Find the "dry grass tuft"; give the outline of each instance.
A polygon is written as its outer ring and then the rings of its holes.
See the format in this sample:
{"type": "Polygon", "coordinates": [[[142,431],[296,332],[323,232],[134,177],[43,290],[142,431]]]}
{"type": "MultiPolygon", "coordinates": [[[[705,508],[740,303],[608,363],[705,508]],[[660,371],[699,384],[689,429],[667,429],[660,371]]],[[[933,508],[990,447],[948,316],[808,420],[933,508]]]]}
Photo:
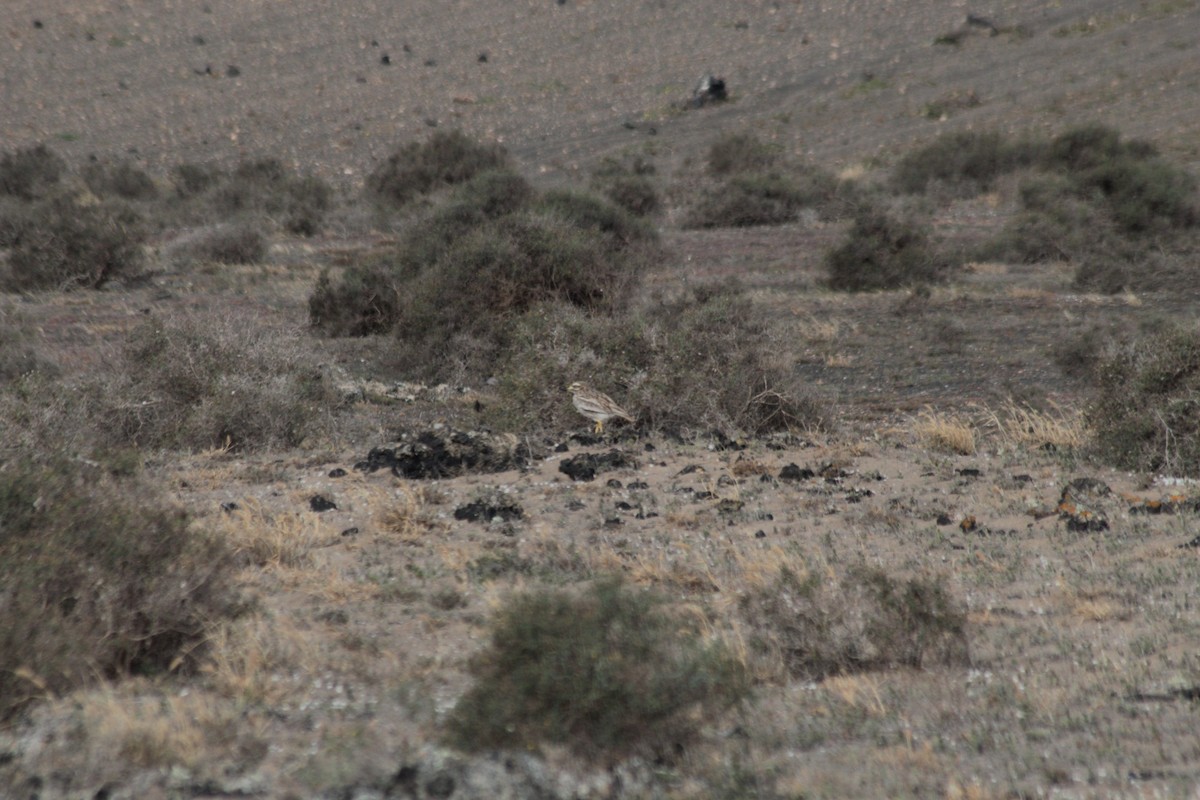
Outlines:
{"type": "Polygon", "coordinates": [[[976,451],[976,440],[974,427],[971,422],[958,415],[938,413],[927,409],[919,415],[913,424],[913,432],[924,445],[937,450],[946,451],[962,455],[973,455],[976,451]]]}
{"type": "Polygon", "coordinates": [[[310,553],[328,534],[322,530],[322,523],[316,515],[297,512],[269,513],[257,499],[249,498],[240,502],[237,509],[226,512],[214,527],[226,540],[243,563],[259,567],[301,567],[309,562],[310,553]]]}
{"type": "Polygon", "coordinates": [[[1053,404],[1049,411],[1040,411],[1009,401],[999,410],[981,409],[984,425],[995,433],[1006,443],[1015,447],[1061,451],[1078,449],[1086,443],[1088,437],[1082,411],[1053,404]]]}

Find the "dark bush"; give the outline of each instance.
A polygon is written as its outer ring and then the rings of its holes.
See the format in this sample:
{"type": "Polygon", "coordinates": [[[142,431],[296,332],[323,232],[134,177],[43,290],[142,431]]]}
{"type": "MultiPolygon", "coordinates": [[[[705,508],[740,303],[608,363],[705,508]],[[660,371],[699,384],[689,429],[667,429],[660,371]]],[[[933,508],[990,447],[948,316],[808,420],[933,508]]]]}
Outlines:
{"type": "Polygon", "coordinates": [[[499,144],[479,144],[459,131],[437,131],[425,142],[412,142],[403,146],[372,171],[366,181],[366,191],[376,200],[396,207],[403,206],[418,196],[444,186],[465,182],[481,172],[498,169],[508,169],[511,165],[506,151],[499,144]]]}
{"type": "Polygon", "coordinates": [[[1114,343],[1100,357],[1096,370],[1098,394],[1087,412],[1087,421],[1095,432],[1097,453],[1105,461],[1120,468],[1200,478],[1200,330],[1191,327],[1169,329],[1114,343]]]}
{"type": "Polygon", "coordinates": [[[801,576],[784,566],[775,581],[742,597],[741,612],[755,634],[751,643],[766,657],[778,660],[789,675],[815,681],[833,675],[902,666],[918,668],[936,664],[966,665],[970,662],[965,613],[941,580],[928,578],[897,580],[878,569],[855,567],[839,578],[817,570],[801,576]]]}
{"type": "Polygon", "coordinates": [[[146,235],[140,216],[127,206],[117,201],[82,204],[66,194],[60,194],[37,202],[30,210],[24,226],[12,246],[5,289],[18,291],[46,289],[99,288],[112,279],[131,276],[143,262],[142,244],[146,235]]]}
{"type": "Polygon", "coordinates": [[[825,259],[831,289],[846,291],[864,291],[899,288],[925,284],[941,279],[945,270],[929,241],[927,227],[895,216],[875,207],[868,206],[859,210],[844,242],[827,253],[825,259]]]}
{"type": "Polygon", "coordinates": [[[37,699],[59,695],[93,682],[134,674],[157,674],[196,666],[208,626],[240,609],[233,588],[230,550],[219,538],[194,528],[182,511],[174,510],[140,484],[63,457],[36,462],[24,458],[11,461],[0,470],[0,559],[5,565],[4,581],[0,582],[0,719],[8,719],[37,699]]]}
{"type": "Polygon", "coordinates": [[[345,270],[336,283],[327,269],[321,274],[308,302],[309,321],[311,325],[327,335],[336,336],[366,336],[386,333],[394,328],[399,319],[401,289],[395,275],[387,265],[375,263],[352,267],[345,270]]]}
{"type": "Polygon", "coordinates": [[[806,207],[820,208],[836,192],[836,180],[827,174],[814,169],[799,175],[741,173],[703,192],[694,207],[689,210],[684,225],[692,228],[739,227],[780,224],[795,220],[800,210],[806,207]]]}
{"type": "Polygon", "coordinates": [[[592,172],[591,187],[602,193],[612,202],[639,217],[652,215],[660,209],[662,202],[653,180],[656,170],[654,164],[638,156],[626,161],[608,157],[592,172]]]}
{"type": "Polygon", "coordinates": [[[1157,152],[1152,144],[1139,140],[1122,140],[1119,132],[1111,127],[1096,123],[1089,123],[1069,129],[1051,140],[1043,159],[1044,166],[1069,172],[1083,172],[1113,162],[1127,159],[1142,160],[1157,157],[1157,152]]]}
{"type": "Polygon", "coordinates": [[[199,262],[230,264],[252,264],[261,262],[266,257],[268,249],[267,238],[256,225],[244,222],[219,225],[196,232],[176,248],[172,255],[176,261],[192,264],[199,262]]]}
{"type": "Polygon", "coordinates": [[[778,146],[765,143],[752,134],[742,133],[730,133],[719,138],[711,145],[707,157],[707,164],[710,174],[720,177],[724,177],[740,173],[759,173],[768,172],[782,165],[784,160],[781,150],[778,146]]]}
{"type": "Polygon", "coordinates": [[[0,194],[11,195],[27,201],[36,199],[58,183],[62,175],[66,170],[66,162],[43,144],[4,153],[0,158],[0,194]]]}
{"type": "Polygon", "coordinates": [[[1034,163],[1043,147],[1032,140],[1013,142],[998,132],[961,131],[944,134],[926,146],[909,152],[896,164],[891,177],[892,184],[898,191],[912,194],[924,192],[935,182],[952,188],[957,196],[971,196],[990,189],[998,177],[1034,163]]]}
{"type": "Polygon", "coordinates": [[[184,163],[176,166],[172,171],[173,180],[178,196],[182,198],[190,198],[200,195],[218,183],[223,177],[222,172],[214,166],[191,163],[184,163]]]}
{"type": "Polygon", "coordinates": [[[653,595],[609,579],[599,581],[582,594],[542,590],[514,597],[497,614],[491,625],[491,644],[471,662],[475,683],[460,699],[446,722],[449,742],[467,750],[531,748],[543,743],[566,744],[577,754],[591,759],[614,761],[635,753],[661,757],[677,756],[678,748],[698,736],[701,725],[743,700],[750,686],[743,669],[722,646],[705,642],[698,630],[653,595]]]}
{"type": "Polygon", "coordinates": [[[312,175],[294,175],[276,159],[269,158],[240,163],[231,174],[222,176],[204,193],[219,219],[236,220],[259,216],[271,217],[287,230],[293,233],[309,236],[319,232],[327,212],[332,205],[333,191],[325,182],[312,175]]]}
{"type": "Polygon", "coordinates": [[[83,180],[93,193],[101,197],[113,196],[129,200],[149,200],[157,197],[158,191],[153,181],[145,171],[126,160],[121,160],[114,163],[99,161],[93,161],[86,165],[82,172],[83,180]]]}
{"type": "Polygon", "coordinates": [[[614,247],[618,249],[635,242],[651,241],[657,238],[656,230],[645,221],[603,198],[589,192],[566,189],[550,190],[542,195],[534,205],[537,210],[559,217],[576,228],[601,234],[614,247]]]}

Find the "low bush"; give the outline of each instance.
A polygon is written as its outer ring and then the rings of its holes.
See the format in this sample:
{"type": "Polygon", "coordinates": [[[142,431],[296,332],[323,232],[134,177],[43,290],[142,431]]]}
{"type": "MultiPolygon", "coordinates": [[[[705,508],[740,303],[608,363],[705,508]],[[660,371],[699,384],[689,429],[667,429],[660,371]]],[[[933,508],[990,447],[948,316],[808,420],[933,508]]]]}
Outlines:
{"type": "Polygon", "coordinates": [[[112,162],[93,160],[82,169],[82,177],[91,192],[100,197],[116,197],[128,200],[151,200],[157,197],[158,190],[152,179],[145,171],[126,160],[112,162]]]}
{"type": "Polygon", "coordinates": [[[837,578],[822,570],[800,575],[785,566],[772,582],[742,597],[740,609],[754,634],[751,643],[762,657],[777,664],[787,675],[815,681],[833,675],[902,666],[919,668],[938,664],[967,666],[970,662],[965,613],[941,580],[929,578],[898,580],[877,569],[856,566],[837,578]]]}
{"type": "Polygon", "coordinates": [[[565,391],[567,384],[581,379],[606,390],[638,419],[638,426],[682,433],[723,429],[761,435],[772,431],[825,429],[830,424],[827,410],[805,393],[780,353],[773,331],[748,298],[733,286],[698,291],[678,300],[619,315],[596,314],[560,303],[542,305],[523,316],[513,328],[497,371],[499,398],[488,408],[487,419],[498,427],[511,430],[568,429],[582,424],[565,391]]]}
{"type": "Polygon", "coordinates": [[[1097,396],[1086,412],[1087,422],[1095,433],[1096,449],[1100,458],[1119,468],[1200,478],[1200,329],[1193,327],[1174,327],[1113,342],[1099,356],[1095,369],[1097,396]]]}
{"type": "Polygon", "coordinates": [[[1038,158],[1043,146],[1032,140],[1011,141],[999,132],[960,131],[944,134],[929,144],[908,153],[897,163],[892,172],[891,182],[896,191],[912,194],[925,192],[935,183],[949,188],[956,196],[969,197],[991,189],[997,178],[1034,163],[1038,158]]]}
{"type": "Polygon", "coordinates": [[[252,264],[262,262],[268,253],[268,239],[257,225],[246,222],[223,224],[195,231],[171,249],[170,258],[179,265],[190,266],[200,263],[241,264],[252,264]]]}
{"type": "Polygon", "coordinates": [[[713,176],[724,177],[742,173],[760,173],[773,170],[783,165],[784,158],[780,147],[763,142],[756,136],[749,133],[735,132],[721,136],[710,145],[706,160],[708,170],[713,176]]]}
{"type": "Polygon", "coordinates": [[[401,147],[371,172],[366,181],[366,192],[376,201],[395,207],[402,207],[419,196],[438,188],[464,182],[485,171],[510,168],[510,161],[506,152],[500,145],[478,143],[459,131],[437,131],[425,142],[411,142],[401,147]]]}
{"type": "Polygon", "coordinates": [[[110,382],[94,387],[89,413],[112,445],[196,450],[218,448],[241,450],[298,446],[307,436],[320,432],[339,402],[314,359],[299,349],[287,336],[246,327],[231,320],[216,324],[183,318],[171,321],[149,320],[133,330],[120,358],[114,363],[110,382]]]}
{"type": "Polygon", "coordinates": [[[469,750],[532,748],[544,743],[566,745],[585,758],[614,761],[631,754],[670,757],[699,734],[702,724],[737,704],[746,696],[750,685],[742,668],[723,646],[707,642],[695,626],[669,608],[663,600],[647,592],[623,586],[618,579],[599,580],[583,593],[543,590],[512,597],[491,622],[490,644],[470,664],[475,683],[460,699],[447,720],[447,737],[453,745],[469,750]]]}
{"type": "Polygon", "coordinates": [[[618,206],[639,217],[649,216],[661,209],[662,202],[654,181],[656,166],[640,157],[623,160],[608,157],[592,172],[591,187],[601,193],[618,206]]]}
{"type": "Polygon", "coordinates": [[[854,221],[844,241],[825,255],[825,262],[829,275],[829,286],[835,290],[850,291],[865,291],[902,288],[921,285],[943,279],[946,267],[930,242],[928,227],[874,206],[864,206],[855,214],[854,221]]]}
{"type": "Polygon", "coordinates": [[[132,479],[120,479],[79,461],[56,457],[35,461],[21,457],[0,467],[0,559],[5,565],[5,578],[0,584],[0,720],[7,720],[38,699],[59,695],[99,680],[188,669],[196,664],[209,625],[238,612],[240,605],[233,588],[231,553],[220,539],[194,527],[185,515],[132,479]]]}
{"type": "Polygon", "coordinates": [[[66,171],[66,162],[59,156],[43,144],[7,152],[0,156],[0,194],[13,196],[26,201],[33,201],[55,186],[66,171]]]}
{"type": "MultiPolygon", "coordinates": [[[[319,232],[333,201],[333,190],[323,180],[311,175],[296,175],[283,166],[277,159],[268,158],[240,163],[230,174],[222,174],[210,183],[203,195],[218,219],[232,221],[264,216],[272,219],[289,232],[310,237],[319,232]]],[[[191,176],[199,186],[206,182],[199,172],[191,176]]]]}
{"type": "Polygon", "coordinates": [[[105,201],[83,204],[67,194],[58,194],[39,201],[30,207],[11,250],[4,288],[16,291],[48,289],[99,288],[111,280],[133,275],[143,262],[142,244],[146,235],[141,217],[127,205],[118,201],[105,201]]]}

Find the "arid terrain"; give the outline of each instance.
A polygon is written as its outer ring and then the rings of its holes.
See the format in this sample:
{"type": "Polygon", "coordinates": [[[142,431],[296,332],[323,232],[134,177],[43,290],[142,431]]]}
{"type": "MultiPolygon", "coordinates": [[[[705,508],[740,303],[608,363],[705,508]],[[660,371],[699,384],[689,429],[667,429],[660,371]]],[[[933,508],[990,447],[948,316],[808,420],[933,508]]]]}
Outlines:
{"type": "MultiPolygon", "coordinates": [[[[27,676],[37,701],[0,726],[0,796],[16,798],[483,798],[1200,797],[1200,490],[1183,474],[1118,469],[1097,457],[1088,421],[1097,386],[1069,357],[1076,342],[1196,323],[1200,282],[1138,283],[1106,294],[1079,288],[1075,264],[973,260],[933,287],[853,293],[828,289],[824,257],[848,226],[812,213],[769,227],[684,226],[682,198],[717,136],[746,131],[847,181],[883,181],[903,154],[949,130],[1051,135],[1093,121],[1154,142],[1164,156],[1194,172],[1200,166],[1199,3],[1187,0],[1034,3],[844,2],[376,2],[85,2],[12,0],[0,25],[0,151],[46,144],[70,163],[126,157],[161,181],[181,162],[222,165],[269,157],[330,182],[337,197],[323,230],[307,238],[277,228],[256,264],[172,261],[193,230],[164,224],[146,242],[146,274],[93,289],[0,294],[0,347],[31,347],[64,385],[104,375],[145,320],[180,322],[271,345],[317,366],[337,419],[291,447],[149,447],[135,454],[140,477],[239,554],[236,584],[249,610],[211,624],[195,669],[97,679],[68,693],[45,690],[47,676],[27,676]],[[666,203],[653,221],[662,249],[629,303],[651,310],[660,297],[735,280],[769,327],[773,356],[826,414],[820,423],[757,435],[729,428],[613,424],[594,437],[587,419],[507,430],[489,416],[504,382],[465,374],[461,385],[427,385],[397,368],[395,336],[330,337],[311,328],[309,300],[319,277],[394,246],[408,229],[364,209],[362,183],[398,146],[449,128],[504,145],[522,175],[539,189],[583,183],[605,157],[653,159],[666,203]],[[752,686],[738,705],[691,723],[695,736],[671,751],[588,760],[563,742],[464,753],[443,732],[492,633],[490,622],[512,597],[548,588],[575,591],[608,574],[668,599],[679,616],[733,653],[752,686]],[[783,574],[800,575],[834,596],[864,570],[935,583],[954,599],[969,652],[810,677],[788,668],[789,644],[769,601],[783,574]],[[431,438],[487,454],[483,467],[413,478],[372,450],[404,454],[431,438]],[[724,77],[730,100],[695,109],[687,101],[702,74],[724,77]],[[619,462],[590,480],[575,480],[561,467],[589,454],[619,462]]],[[[981,193],[933,205],[937,241],[964,251],[997,234],[1017,212],[1015,177],[981,193]]],[[[28,420],[0,420],[0,473],[37,439],[28,420]]],[[[844,599],[847,628],[871,609],[844,599]]],[[[636,401],[616,385],[603,387],[621,403],[636,401]]]]}

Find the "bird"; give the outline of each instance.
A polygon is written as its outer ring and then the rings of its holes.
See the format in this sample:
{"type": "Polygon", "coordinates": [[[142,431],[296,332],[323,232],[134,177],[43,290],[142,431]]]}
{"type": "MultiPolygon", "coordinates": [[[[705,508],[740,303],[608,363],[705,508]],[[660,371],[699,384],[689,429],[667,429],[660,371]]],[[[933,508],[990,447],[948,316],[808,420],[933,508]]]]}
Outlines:
{"type": "Polygon", "coordinates": [[[579,413],[596,422],[595,431],[596,435],[602,433],[605,422],[616,417],[631,423],[635,421],[632,416],[613,401],[610,397],[586,384],[578,381],[567,386],[567,391],[571,393],[574,406],[579,413]]]}

